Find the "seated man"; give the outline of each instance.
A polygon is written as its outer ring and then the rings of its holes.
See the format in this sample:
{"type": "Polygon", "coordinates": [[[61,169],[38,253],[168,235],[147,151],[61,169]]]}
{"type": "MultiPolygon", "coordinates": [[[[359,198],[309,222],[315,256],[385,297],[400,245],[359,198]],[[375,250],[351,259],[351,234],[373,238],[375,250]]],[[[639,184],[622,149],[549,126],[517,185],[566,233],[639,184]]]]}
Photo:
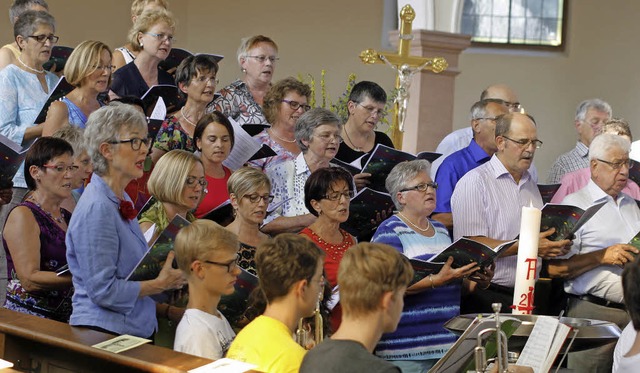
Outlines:
{"type": "MultiPolygon", "coordinates": [[[[552,203],[561,203],[566,196],[579,190],[588,184],[591,176],[589,167],[565,174],[561,179],[561,186],[556,192],[551,200],[552,203]]],[[[632,142],[632,136],[629,124],[623,119],[611,119],[605,123],[602,129],[602,133],[610,133],[616,135],[622,136],[632,142]]],[[[622,191],[637,200],[640,200],[640,186],[629,178],[626,185],[622,191]]]]}
{"type": "Polygon", "coordinates": [[[305,356],[300,372],[401,372],[397,366],[373,355],[373,351],[382,334],[395,331],[401,315],[404,293],[413,276],[413,270],[407,258],[391,247],[383,244],[369,243],[361,243],[346,250],[340,265],[338,276],[338,283],[343,314],[341,326],[332,336],[313,349],[305,356]]]}
{"type": "MultiPolygon", "coordinates": [[[[576,237],[567,258],[548,261],[548,267],[550,276],[565,278],[565,290],[569,295],[567,313],[569,317],[586,318],[613,322],[622,328],[628,323],[629,319],[625,309],[621,280],[622,266],[633,259],[640,251],[627,243],[640,231],[640,211],[634,199],[621,192],[627,182],[631,162],[628,155],[630,146],[629,141],[620,136],[609,134],[601,134],[593,140],[589,149],[591,179],[588,185],[579,191],[568,196],[563,200],[563,204],[569,204],[585,209],[596,202],[607,202],[600,210],[576,232],[576,237]]],[[[599,348],[569,354],[568,366],[578,373],[611,370],[614,344],[609,344],[599,348]]]]}
{"type": "Polygon", "coordinates": [[[451,212],[451,196],[458,181],[469,171],[487,162],[496,151],[495,134],[495,124],[498,116],[508,113],[508,108],[502,103],[505,101],[494,99],[487,99],[476,102],[471,108],[471,126],[473,133],[473,138],[468,146],[451,154],[442,163],[436,174],[435,181],[438,185],[436,202],[436,206],[432,218],[441,222],[452,232],[453,226],[453,220],[451,212]]]}
{"type": "Polygon", "coordinates": [[[622,276],[622,284],[625,302],[631,321],[624,329],[616,345],[614,353],[612,373],[628,373],[637,372],[640,364],[640,338],[638,338],[638,331],[640,331],[640,262],[637,260],[625,266],[622,276]]]}
{"type": "Polygon", "coordinates": [[[258,371],[274,373],[285,372],[298,372],[306,351],[293,340],[293,334],[300,318],[312,316],[324,284],[323,270],[324,254],[314,243],[299,235],[283,233],[258,247],[255,260],[262,293],[266,299],[267,306],[265,311],[240,331],[230,348],[226,357],[256,365],[258,371]]]}
{"type": "MultiPolygon", "coordinates": [[[[517,237],[520,230],[521,210],[523,206],[531,204],[541,209],[543,203],[540,193],[528,170],[533,160],[536,151],[543,143],[538,139],[536,126],[532,117],[526,114],[510,113],[497,118],[495,139],[498,150],[489,161],[465,174],[458,183],[451,198],[451,203],[454,227],[454,240],[465,236],[493,247],[517,237]]],[[[478,289],[461,300],[461,313],[492,312],[491,303],[502,303],[502,312],[510,312],[513,301],[513,289],[515,282],[518,242],[506,250],[504,255],[496,260],[495,274],[488,289],[478,289]]],[[[551,229],[540,234],[538,257],[553,257],[566,254],[570,244],[570,240],[551,241],[546,238],[555,231],[551,229]]],[[[538,276],[540,268],[540,259],[536,266],[538,276]]]]}
{"type": "Polygon", "coordinates": [[[235,334],[225,316],[216,309],[222,295],[228,295],[234,293],[234,283],[240,272],[237,262],[239,245],[237,236],[210,220],[197,220],[179,231],[175,240],[176,261],[188,280],[189,301],[183,316],[176,330],[174,350],[211,359],[220,359],[225,355],[235,334]]]}
{"type": "Polygon", "coordinates": [[[594,137],[600,133],[605,122],[611,118],[612,112],[610,105],[601,99],[589,99],[580,103],[577,109],[574,124],[578,135],[578,139],[575,148],[563,154],[558,157],[550,170],[547,182],[551,184],[559,183],[564,174],[580,169],[589,167],[588,148],[594,137]]]}

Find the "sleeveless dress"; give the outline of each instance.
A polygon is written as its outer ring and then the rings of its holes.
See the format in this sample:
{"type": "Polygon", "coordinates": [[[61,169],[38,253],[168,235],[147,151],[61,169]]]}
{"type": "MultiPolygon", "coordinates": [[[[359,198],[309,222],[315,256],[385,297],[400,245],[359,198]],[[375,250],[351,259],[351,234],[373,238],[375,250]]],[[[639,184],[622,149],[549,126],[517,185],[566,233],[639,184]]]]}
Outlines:
{"type": "MultiPolygon", "coordinates": [[[[7,248],[6,242],[3,237],[3,244],[6,252],[8,280],[6,300],[4,307],[11,310],[63,322],[68,322],[72,309],[71,297],[73,293],[73,287],[30,292],[23,289],[16,273],[12,258],[7,248]]],[[[24,206],[30,209],[40,229],[40,270],[47,271],[56,271],[67,264],[65,238],[66,232],[57,224],[40,208],[32,202],[26,201],[17,206],[24,206]]],[[[68,225],[72,214],[63,208],[62,215],[68,225]]]]}
{"type": "Polygon", "coordinates": [[[68,120],[70,125],[84,129],[86,124],[87,118],[86,116],[79,107],[66,97],[59,99],[67,106],[68,110],[68,120]]]}

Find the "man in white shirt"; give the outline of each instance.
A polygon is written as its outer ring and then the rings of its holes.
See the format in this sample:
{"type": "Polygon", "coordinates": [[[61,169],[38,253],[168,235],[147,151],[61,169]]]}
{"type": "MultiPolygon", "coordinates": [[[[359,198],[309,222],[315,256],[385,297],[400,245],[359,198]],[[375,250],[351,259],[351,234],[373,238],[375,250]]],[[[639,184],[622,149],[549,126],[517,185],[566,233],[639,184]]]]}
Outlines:
{"type": "MultiPolygon", "coordinates": [[[[454,239],[466,236],[493,247],[517,237],[519,233],[522,206],[531,205],[540,208],[543,203],[539,191],[528,170],[533,160],[535,152],[543,143],[537,138],[536,124],[530,115],[518,113],[509,113],[497,119],[495,132],[497,151],[488,162],[466,173],[458,182],[451,198],[451,205],[453,217],[454,239]]],[[[509,248],[502,257],[497,259],[495,273],[491,283],[487,289],[477,289],[467,297],[462,297],[461,312],[491,312],[491,303],[500,302],[503,306],[502,312],[509,312],[512,304],[516,270],[516,258],[518,242],[509,248]]],[[[549,230],[540,233],[538,256],[547,258],[566,254],[570,244],[570,240],[551,241],[546,238],[555,231],[549,230]]],[[[540,260],[538,260],[538,274],[540,267],[540,260]]]]}

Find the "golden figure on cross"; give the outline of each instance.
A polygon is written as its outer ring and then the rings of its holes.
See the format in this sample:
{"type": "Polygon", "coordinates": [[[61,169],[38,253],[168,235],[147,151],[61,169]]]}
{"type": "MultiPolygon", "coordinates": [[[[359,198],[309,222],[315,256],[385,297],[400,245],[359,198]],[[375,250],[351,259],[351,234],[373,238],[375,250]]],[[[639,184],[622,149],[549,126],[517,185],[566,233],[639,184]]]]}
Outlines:
{"type": "Polygon", "coordinates": [[[401,25],[400,28],[398,53],[380,52],[370,49],[361,52],[360,57],[365,64],[384,63],[394,69],[397,73],[396,82],[396,88],[397,94],[394,103],[394,113],[392,125],[392,140],[395,146],[400,149],[402,146],[404,127],[409,98],[409,91],[412,79],[415,74],[425,69],[431,70],[435,73],[439,73],[445,70],[449,66],[443,57],[428,58],[409,55],[410,42],[413,38],[412,31],[412,23],[415,18],[415,10],[409,5],[405,5],[400,12],[401,25]]]}

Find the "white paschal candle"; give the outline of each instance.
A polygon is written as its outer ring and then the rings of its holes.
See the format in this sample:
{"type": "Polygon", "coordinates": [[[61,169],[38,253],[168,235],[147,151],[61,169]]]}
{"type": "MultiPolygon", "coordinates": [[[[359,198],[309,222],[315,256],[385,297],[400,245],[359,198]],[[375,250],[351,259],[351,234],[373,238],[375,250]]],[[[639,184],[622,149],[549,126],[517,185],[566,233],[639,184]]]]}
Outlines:
{"type": "Polygon", "coordinates": [[[530,207],[523,206],[521,216],[521,224],[518,245],[516,277],[515,281],[513,305],[513,314],[531,314],[533,310],[534,292],[536,277],[539,236],[541,220],[541,210],[537,208],[533,207],[531,202],[530,207]]]}

